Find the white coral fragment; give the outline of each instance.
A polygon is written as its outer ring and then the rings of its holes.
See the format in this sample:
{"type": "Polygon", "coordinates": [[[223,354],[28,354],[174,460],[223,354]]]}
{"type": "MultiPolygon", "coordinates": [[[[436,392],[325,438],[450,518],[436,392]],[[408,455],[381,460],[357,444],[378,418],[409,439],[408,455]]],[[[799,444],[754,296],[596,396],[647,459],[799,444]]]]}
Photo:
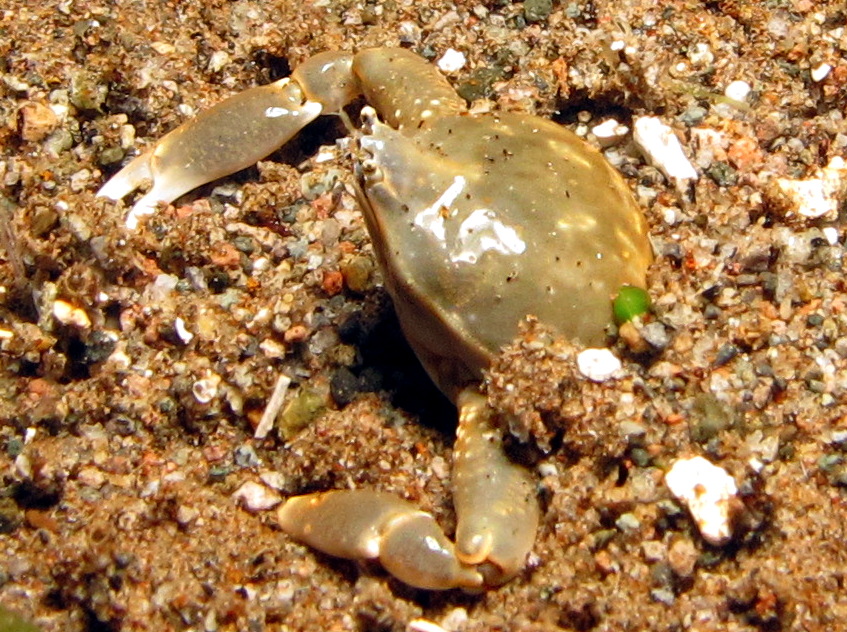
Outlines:
{"type": "Polygon", "coordinates": [[[656,117],[645,116],[634,120],[634,140],[648,161],[657,168],[669,179],[675,182],[678,186],[689,180],[697,180],[698,174],[683,152],[681,144],[671,128],[656,117]]]}
{"type": "Polygon", "coordinates": [[[714,465],[705,458],[697,457],[677,459],[665,476],[665,483],[675,497],[686,505],[705,540],[714,545],[724,545],[732,536],[730,520],[732,502],[737,493],[737,487],[733,477],[722,468],[714,465]]]}
{"type": "Polygon", "coordinates": [[[818,171],[814,178],[795,180],[784,178],[777,179],[777,185],[793,206],[793,210],[804,217],[817,218],[829,215],[834,218],[837,213],[839,197],[844,194],[847,187],[847,164],[842,157],[836,156],[831,159],[828,165],[818,171]]]}

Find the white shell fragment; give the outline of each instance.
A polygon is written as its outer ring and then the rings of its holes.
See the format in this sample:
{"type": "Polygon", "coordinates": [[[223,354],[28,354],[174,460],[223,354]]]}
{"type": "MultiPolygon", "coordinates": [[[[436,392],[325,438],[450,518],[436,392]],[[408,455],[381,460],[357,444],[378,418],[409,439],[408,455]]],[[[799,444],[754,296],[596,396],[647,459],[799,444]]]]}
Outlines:
{"type": "Polygon", "coordinates": [[[89,329],[92,324],[90,319],[84,310],[60,299],[54,302],[53,307],[53,316],[59,323],[81,329],[89,329]]]}
{"type": "Polygon", "coordinates": [[[185,321],[181,317],[177,317],[174,322],[174,329],[177,335],[182,342],[186,344],[190,343],[194,336],[194,334],[187,329],[185,321]]]}
{"type": "Polygon", "coordinates": [[[683,152],[681,144],[671,128],[662,122],[658,117],[638,117],[634,123],[634,140],[648,161],[678,186],[688,180],[697,180],[698,174],[683,152]]]}
{"type": "Polygon", "coordinates": [[[196,380],[192,386],[192,392],[196,400],[202,404],[207,404],[213,400],[217,395],[221,379],[217,374],[211,374],[206,377],[196,380]]]}
{"type": "Polygon", "coordinates": [[[272,428],[285,399],[288,389],[291,383],[291,379],[282,373],[278,378],[273,392],[254,433],[254,438],[259,439],[265,439],[272,428]]]}
{"type": "Polygon", "coordinates": [[[793,210],[800,215],[810,218],[818,218],[829,214],[834,219],[837,213],[839,197],[845,193],[847,188],[847,164],[843,158],[836,156],[822,169],[813,178],[798,180],[783,178],[777,179],[777,185],[793,206],[793,210]]]}
{"type": "Polygon", "coordinates": [[[737,80],[732,82],[725,88],[724,95],[729,98],[739,102],[744,103],[751,92],[751,86],[746,82],[741,80],[737,80]]]}
{"type": "Polygon", "coordinates": [[[811,70],[811,78],[816,82],[821,82],[828,76],[832,69],[831,65],[827,63],[823,63],[816,67],[811,70]]]}
{"type": "Polygon", "coordinates": [[[665,483],[675,497],[686,505],[705,540],[714,545],[721,545],[726,543],[732,536],[730,521],[732,499],[737,495],[737,487],[733,477],[722,468],[714,465],[705,458],[699,456],[676,460],[665,476],[665,483]]]}
{"type": "Polygon", "coordinates": [[[273,490],[258,483],[252,481],[248,481],[243,484],[234,492],[232,497],[247,510],[251,512],[256,512],[265,511],[273,508],[279,504],[282,500],[281,496],[273,490]]]}
{"type": "Polygon", "coordinates": [[[623,139],[629,132],[629,128],[613,118],[611,118],[591,128],[592,132],[602,147],[607,147],[616,143],[623,139]]]}
{"type": "Polygon", "coordinates": [[[603,348],[599,349],[595,348],[590,348],[581,352],[577,357],[577,365],[581,374],[587,378],[595,382],[602,382],[612,377],[622,366],[621,362],[609,349],[603,348]]]}
{"type": "Polygon", "coordinates": [[[448,48],[436,63],[437,67],[443,72],[448,73],[454,73],[462,69],[466,63],[466,57],[463,53],[452,48],[448,48]]]}

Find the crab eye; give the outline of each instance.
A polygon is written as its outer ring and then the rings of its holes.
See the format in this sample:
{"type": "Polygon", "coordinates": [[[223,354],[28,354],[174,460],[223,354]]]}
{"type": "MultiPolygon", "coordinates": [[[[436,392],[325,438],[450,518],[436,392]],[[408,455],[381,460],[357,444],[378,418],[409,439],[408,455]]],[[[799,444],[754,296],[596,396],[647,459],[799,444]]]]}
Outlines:
{"type": "Polygon", "coordinates": [[[382,172],[376,161],[372,159],[365,159],[361,161],[361,173],[368,183],[373,183],[382,180],[382,172]]]}
{"type": "Polygon", "coordinates": [[[378,121],[378,116],[375,109],[369,106],[366,106],[362,108],[360,115],[362,122],[362,128],[364,133],[369,135],[369,134],[373,133],[374,124],[378,121]]]}

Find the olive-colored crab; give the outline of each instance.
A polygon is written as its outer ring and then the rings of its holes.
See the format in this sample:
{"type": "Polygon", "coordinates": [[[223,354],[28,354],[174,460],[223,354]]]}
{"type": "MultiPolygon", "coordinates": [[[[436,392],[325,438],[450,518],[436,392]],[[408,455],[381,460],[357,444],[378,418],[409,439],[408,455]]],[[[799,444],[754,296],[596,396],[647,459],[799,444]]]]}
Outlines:
{"type": "Polygon", "coordinates": [[[343,114],[343,108],[362,94],[371,106],[363,109],[364,130],[356,134],[355,169],[360,202],[382,271],[406,337],[434,381],[458,406],[460,415],[452,474],[457,523],[455,545],[446,538],[432,516],[389,494],[368,490],[333,491],[288,499],[278,513],[281,526],[292,536],[330,554],[353,559],[376,558],[400,580],[424,589],[475,588],[498,585],[520,572],[534,540],[540,514],[533,476],[504,455],[497,418],[478,391],[481,375],[499,349],[516,335],[518,323],[529,314],[588,346],[604,345],[612,314],[611,297],[625,284],[644,288],[646,270],[652,258],[644,218],[619,174],[596,151],[561,126],[537,117],[513,114],[469,114],[463,101],[434,67],[407,50],[387,48],[315,55],[296,69],[290,78],[240,93],[173,131],[107,182],[98,194],[118,200],[148,181],[152,187],[134,204],[126,223],[131,228],[160,201],[171,201],[199,185],[248,166],[275,150],[320,114],[343,114]]]}

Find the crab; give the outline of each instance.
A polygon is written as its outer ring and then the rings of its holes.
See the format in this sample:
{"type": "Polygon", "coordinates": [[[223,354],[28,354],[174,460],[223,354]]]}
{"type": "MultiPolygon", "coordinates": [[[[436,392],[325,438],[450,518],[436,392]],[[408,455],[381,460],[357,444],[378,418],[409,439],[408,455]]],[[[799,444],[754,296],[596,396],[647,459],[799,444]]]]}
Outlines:
{"type": "Polygon", "coordinates": [[[327,52],[308,58],[288,78],[235,95],[164,136],[153,147],[130,162],[101,188],[98,195],[118,200],[149,182],[149,190],[133,204],[126,221],[131,230],[161,202],[170,202],[198,186],[251,165],[278,148],[321,114],[339,114],[351,128],[344,107],[363,96],[369,105],[362,109],[363,130],[354,132],[353,161],[358,198],[382,273],[406,338],[435,383],[458,406],[459,420],[451,472],[457,524],[454,542],[445,535],[432,516],[405,500],[373,489],[335,490],[289,498],[278,511],[279,524],[291,537],[325,553],[349,559],[376,559],[399,580],[421,589],[483,589],[497,586],[520,574],[533,545],[541,515],[532,472],[508,459],[503,449],[500,422],[480,390],[483,373],[501,348],[516,336],[519,322],[529,315],[586,346],[606,346],[613,296],[623,286],[645,287],[646,271],[652,259],[645,219],[622,178],[598,152],[562,126],[538,117],[512,113],[472,114],[438,69],[405,48],[374,48],[355,53],[327,52]]]}

